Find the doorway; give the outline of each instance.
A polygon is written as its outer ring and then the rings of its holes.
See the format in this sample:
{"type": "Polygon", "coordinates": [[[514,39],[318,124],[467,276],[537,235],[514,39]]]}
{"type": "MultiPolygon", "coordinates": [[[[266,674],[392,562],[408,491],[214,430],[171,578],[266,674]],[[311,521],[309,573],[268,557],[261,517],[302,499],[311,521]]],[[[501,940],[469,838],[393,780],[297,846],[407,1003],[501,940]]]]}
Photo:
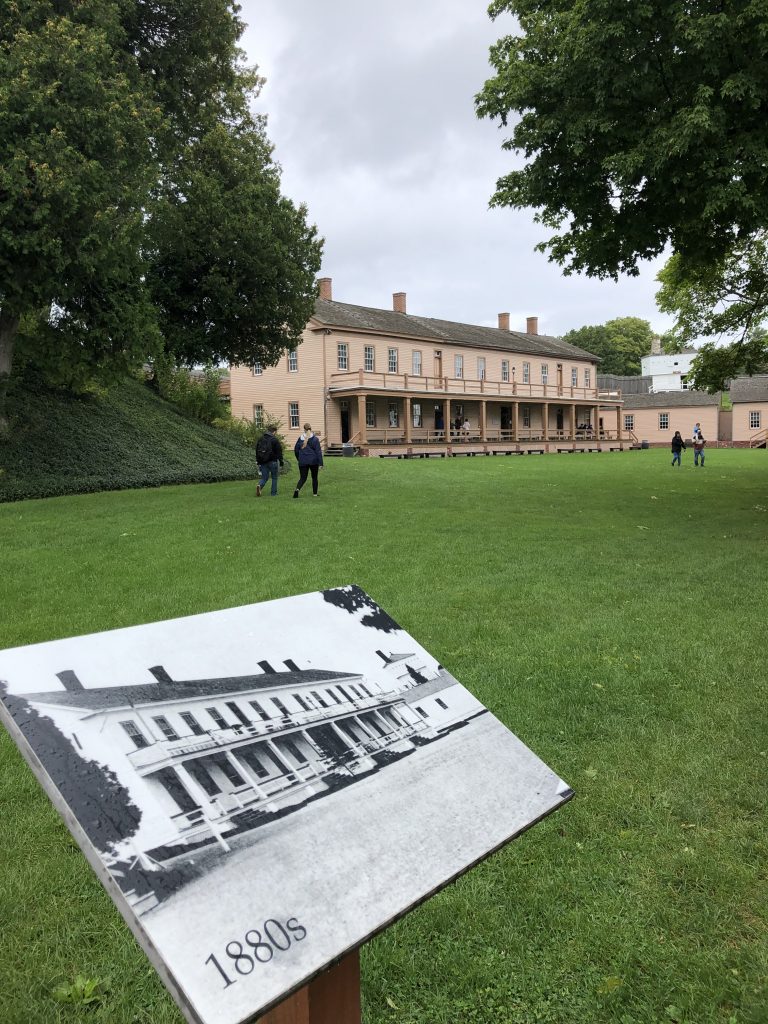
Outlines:
{"type": "Polygon", "coordinates": [[[442,354],[441,350],[434,350],[434,376],[437,378],[442,378],[442,354]]]}
{"type": "Polygon", "coordinates": [[[341,436],[342,444],[348,442],[351,436],[350,421],[350,413],[348,403],[342,400],[340,408],[341,428],[341,436]]]}
{"type": "Polygon", "coordinates": [[[508,406],[501,406],[500,411],[500,425],[502,433],[502,440],[504,437],[504,432],[510,432],[512,429],[512,407],[508,406]]]}

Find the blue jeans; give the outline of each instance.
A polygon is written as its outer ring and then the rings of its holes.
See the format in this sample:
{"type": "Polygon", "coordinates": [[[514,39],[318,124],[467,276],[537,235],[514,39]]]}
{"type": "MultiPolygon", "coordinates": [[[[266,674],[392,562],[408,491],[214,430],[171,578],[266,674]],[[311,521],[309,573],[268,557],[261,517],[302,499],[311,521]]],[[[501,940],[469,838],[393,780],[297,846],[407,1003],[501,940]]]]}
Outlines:
{"type": "Polygon", "coordinates": [[[681,450],[672,450],[672,466],[676,461],[678,465],[681,465],[681,450]]]}
{"type": "Polygon", "coordinates": [[[704,451],[703,449],[699,451],[694,450],[694,464],[696,467],[699,463],[699,458],[703,467],[704,463],[704,451]]]}
{"type": "Polygon", "coordinates": [[[271,495],[274,496],[278,493],[277,488],[279,465],[279,461],[275,460],[271,462],[259,465],[259,472],[260,476],[259,483],[260,488],[264,488],[270,475],[272,480],[271,487],[271,495]]]}

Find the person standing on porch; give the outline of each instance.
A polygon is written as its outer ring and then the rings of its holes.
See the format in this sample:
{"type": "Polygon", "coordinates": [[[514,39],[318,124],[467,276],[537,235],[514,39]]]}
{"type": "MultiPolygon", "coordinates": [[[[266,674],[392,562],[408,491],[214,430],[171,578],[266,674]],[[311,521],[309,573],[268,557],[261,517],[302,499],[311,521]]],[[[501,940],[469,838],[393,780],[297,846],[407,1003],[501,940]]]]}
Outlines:
{"type": "Polygon", "coordinates": [[[318,469],[323,466],[323,459],[322,450],[318,439],[312,431],[310,424],[304,423],[304,432],[297,441],[294,450],[299,466],[300,476],[292,497],[297,500],[300,491],[307,479],[307,475],[311,473],[313,496],[318,496],[318,469]]]}
{"type": "Polygon", "coordinates": [[[681,451],[687,447],[679,430],[676,430],[671,442],[672,458],[672,464],[674,466],[676,462],[678,466],[681,466],[681,451]]]}

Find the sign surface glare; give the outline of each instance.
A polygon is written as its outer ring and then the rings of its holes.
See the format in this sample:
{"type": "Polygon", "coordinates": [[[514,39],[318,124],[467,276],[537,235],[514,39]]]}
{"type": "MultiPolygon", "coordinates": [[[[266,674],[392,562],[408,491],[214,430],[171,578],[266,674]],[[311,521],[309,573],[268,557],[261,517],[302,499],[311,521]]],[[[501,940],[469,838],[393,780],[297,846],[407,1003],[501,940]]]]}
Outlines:
{"type": "Polygon", "coordinates": [[[328,966],[569,799],[572,791],[360,588],[347,586],[264,603],[0,651],[0,716],[189,1021],[199,1024],[241,1024],[253,1020],[328,966]]]}

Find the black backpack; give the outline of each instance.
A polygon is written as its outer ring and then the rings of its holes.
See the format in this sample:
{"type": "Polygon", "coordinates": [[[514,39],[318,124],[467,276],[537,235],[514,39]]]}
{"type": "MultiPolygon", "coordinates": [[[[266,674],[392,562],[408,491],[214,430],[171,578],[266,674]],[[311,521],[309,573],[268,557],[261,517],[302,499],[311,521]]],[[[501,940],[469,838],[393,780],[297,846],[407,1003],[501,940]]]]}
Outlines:
{"type": "Polygon", "coordinates": [[[256,449],[256,457],[258,463],[267,463],[273,461],[273,437],[265,433],[257,440],[256,449]]]}

